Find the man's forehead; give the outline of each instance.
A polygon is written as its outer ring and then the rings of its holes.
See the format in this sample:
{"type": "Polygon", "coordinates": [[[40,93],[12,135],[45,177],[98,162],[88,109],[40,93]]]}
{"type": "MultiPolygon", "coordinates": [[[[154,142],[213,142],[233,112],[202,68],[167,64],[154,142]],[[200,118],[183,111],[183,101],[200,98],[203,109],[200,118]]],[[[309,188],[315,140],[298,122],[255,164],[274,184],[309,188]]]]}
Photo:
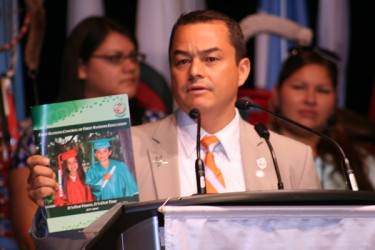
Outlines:
{"type": "Polygon", "coordinates": [[[227,45],[231,45],[227,29],[224,23],[220,24],[211,22],[207,23],[198,23],[180,26],[176,31],[172,44],[172,50],[184,50],[193,47],[198,50],[201,51],[217,50],[222,47],[227,45]]]}

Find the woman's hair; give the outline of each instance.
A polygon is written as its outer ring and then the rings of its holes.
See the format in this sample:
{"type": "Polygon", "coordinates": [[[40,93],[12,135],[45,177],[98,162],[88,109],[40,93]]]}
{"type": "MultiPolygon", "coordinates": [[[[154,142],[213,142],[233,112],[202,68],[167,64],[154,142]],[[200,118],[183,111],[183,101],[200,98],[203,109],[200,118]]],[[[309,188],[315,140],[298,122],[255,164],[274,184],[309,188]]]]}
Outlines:
{"type": "MultiPolygon", "coordinates": [[[[70,173],[68,168],[67,166],[67,162],[65,159],[62,163],[63,168],[62,181],[63,191],[66,196],[66,197],[69,202],[69,194],[67,188],[67,181],[70,177],[70,173]]],[[[75,156],[75,158],[77,161],[78,167],[77,172],[77,176],[80,180],[85,188],[86,186],[85,177],[85,173],[83,169],[82,163],[79,157],[75,156]]]]}
{"type": "Polygon", "coordinates": [[[336,89],[338,79],[338,74],[337,63],[339,60],[338,56],[333,53],[323,49],[303,47],[293,48],[290,53],[289,57],[285,60],[282,66],[277,83],[276,83],[278,88],[281,88],[286,79],[287,79],[293,74],[300,69],[308,65],[315,64],[323,66],[327,71],[332,81],[334,89],[336,89]]]}
{"type": "MultiPolygon", "coordinates": [[[[281,69],[277,83],[277,88],[280,89],[285,81],[287,79],[298,70],[307,65],[315,64],[323,66],[327,71],[332,82],[334,89],[336,89],[338,78],[337,62],[339,61],[339,57],[333,53],[324,49],[314,48],[308,48],[303,47],[292,49],[290,55],[284,62],[281,69]]],[[[358,181],[359,190],[374,190],[364,169],[364,154],[355,147],[354,142],[350,140],[346,134],[345,124],[343,121],[343,112],[339,112],[339,110],[336,106],[334,114],[327,120],[325,128],[321,132],[334,140],[341,146],[347,157],[358,181]]],[[[333,156],[335,167],[337,171],[343,174],[342,165],[342,158],[335,146],[321,138],[317,146],[317,154],[325,160],[329,155],[333,156]]],[[[279,131],[279,126],[275,120],[272,125],[274,130],[279,131]]],[[[275,108],[276,113],[281,111],[276,106],[275,108]]]]}
{"type": "Polygon", "coordinates": [[[89,17],[80,22],[72,31],[67,39],[62,60],[62,65],[60,79],[60,87],[58,101],[66,101],[80,99],[84,99],[83,90],[83,86],[81,81],[78,77],[78,69],[79,63],[87,63],[96,49],[104,42],[109,33],[114,32],[120,33],[130,39],[135,46],[136,50],[138,50],[138,43],[133,33],[124,26],[114,20],[107,17],[89,17]]]}

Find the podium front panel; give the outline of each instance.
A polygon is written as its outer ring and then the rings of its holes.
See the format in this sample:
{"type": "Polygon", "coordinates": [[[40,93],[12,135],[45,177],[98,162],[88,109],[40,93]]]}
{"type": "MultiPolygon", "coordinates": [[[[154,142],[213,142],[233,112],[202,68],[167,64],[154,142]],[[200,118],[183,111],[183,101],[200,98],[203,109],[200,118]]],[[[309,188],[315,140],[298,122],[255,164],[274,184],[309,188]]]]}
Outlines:
{"type": "Polygon", "coordinates": [[[262,249],[266,250],[281,249],[346,249],[350,250],[357,249],[373,249],[375,242],[375,206],[306,206],[294,207],[284,206],[250,207],[244,206],[240,207],[192,206],[178,207],[177,206],[163,207],[165,223],[165,249],[242,249],[262,249]]]}
{"type": "Polygon", "coordinates": [[[134,225],[123,232],[117,240],[117,249],[149,249],[160,250],[162,244],[160,241],[160,236],[162,235],[159,231],[160,229],[157,216],[153,216],[142,221],[134,225]]]}

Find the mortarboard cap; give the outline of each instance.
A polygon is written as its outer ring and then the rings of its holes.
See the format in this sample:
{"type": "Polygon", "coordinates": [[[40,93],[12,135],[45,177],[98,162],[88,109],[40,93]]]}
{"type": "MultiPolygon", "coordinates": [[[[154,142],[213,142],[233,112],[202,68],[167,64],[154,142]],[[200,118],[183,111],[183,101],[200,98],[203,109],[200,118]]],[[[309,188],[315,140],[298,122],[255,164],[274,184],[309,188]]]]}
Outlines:
{"type": "Polygon", "coordinates": [[[110,139],[105,138],[103,139],[96,140],[93,142],[93,146],[94,150],[99,149],[106,148],[110,147],[110,139]]]}
{"type": "Polygon", "coordinates": [[[66,160],[73,157],[77,156],[78,153],[77,153],[76,149],[71,149],[65,152],[60,154],[61,160],[66,160]]]}

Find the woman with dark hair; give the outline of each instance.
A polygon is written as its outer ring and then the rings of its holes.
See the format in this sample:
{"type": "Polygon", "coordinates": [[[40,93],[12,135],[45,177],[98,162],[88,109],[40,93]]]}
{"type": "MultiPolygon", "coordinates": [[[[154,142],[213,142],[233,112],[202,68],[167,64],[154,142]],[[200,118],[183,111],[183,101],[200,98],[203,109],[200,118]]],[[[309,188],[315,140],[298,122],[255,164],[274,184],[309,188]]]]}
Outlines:
{"type": "MultiPolygon", "coordinates": [[[[345,153],[350,163],[358,182],[359,190],[374,190],[375,176],[375,162],[373,157],[363,148],[359,148],[347,135],[343,117],[344,112],[336,107],[336,92],[338,77],[337,61],[340,60],[336,55],[326,50],[315,48],[306,48],[302,47],[291,50],[289,57],[284,62],[279,77],[278,81],[273,91],[271,104],[273,109],[284,116],[316,131],[324,134],[330,137],[340,145],[345,153]]],[[[346,189],[344,174],[343,176],[341,157],[337,149],[330,143],[309,132],[296,127],[296,126],[274,119],[271,125],[272,129],[284,135],[291,137],[311,146],[315,157],[315,164],[320,176],[322,187],[326,189],[346,189]]]]}
{"type": "Polygon", "coordinates": [[[155,106],[150,108],[143,102],[145,93],[141,93],[140,89],[140,65],[145,59],[145,55],[138,52],[138,44],[134,35],[124,26],[109,18],[103,17],[89,17],[80,22],[71,33],[66,43],[65,50],[63,55],[59,95],[56,101],[66,101],[94,97],[126,93],[129,98],[132,125],[137,125],[164,117],[168,111],[167,107],[155,104],[155,106]]]}

